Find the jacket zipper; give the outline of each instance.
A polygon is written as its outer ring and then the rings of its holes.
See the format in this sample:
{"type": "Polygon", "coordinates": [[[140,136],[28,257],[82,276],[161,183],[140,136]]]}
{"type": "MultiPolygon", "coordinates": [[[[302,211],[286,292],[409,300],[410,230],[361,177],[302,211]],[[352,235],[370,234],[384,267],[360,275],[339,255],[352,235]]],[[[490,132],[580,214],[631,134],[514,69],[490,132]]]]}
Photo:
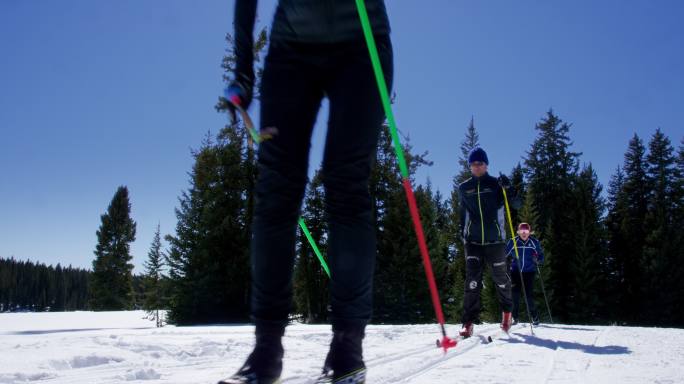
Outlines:
{"type": "MultiPolygon", "coordinates": [[[[521,267],[520,271],[522,272],[524,270],[525,262],[525,248],[523,248],[523,257],[521,263],[522,264],[521,267]]],[[[523,247],[525,247],[525,243],[523,243],[523,247]]]]}
{"type": "Polygon", "coordinates": [[[480,195],[480,180],[478,180],[477,188],[478,204],[481,221],[481,237],[482,239],[481,244],[484,245],[485,243],[484,227],[484,223],[482,209],[480,195]]]}

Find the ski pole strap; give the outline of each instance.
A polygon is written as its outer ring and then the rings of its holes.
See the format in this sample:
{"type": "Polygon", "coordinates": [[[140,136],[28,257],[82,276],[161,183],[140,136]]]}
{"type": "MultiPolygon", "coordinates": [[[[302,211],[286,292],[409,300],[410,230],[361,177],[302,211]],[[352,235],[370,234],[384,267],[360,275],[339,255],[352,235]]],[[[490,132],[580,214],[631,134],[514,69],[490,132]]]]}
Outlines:
{"type": "MultiPolygon", "coordinates": [[[[298,223],[313,250],[320,262],[328,277],[330,278],[331,276],[328,266],[310,232],[304,220],[300,216],[298,223]]],[[[263,137],[256,130],[250,117],[244,109],[238,105],[234,106],[239,112],[247,130],[254,141],[259,144],[263,141],[263,137]]]]}

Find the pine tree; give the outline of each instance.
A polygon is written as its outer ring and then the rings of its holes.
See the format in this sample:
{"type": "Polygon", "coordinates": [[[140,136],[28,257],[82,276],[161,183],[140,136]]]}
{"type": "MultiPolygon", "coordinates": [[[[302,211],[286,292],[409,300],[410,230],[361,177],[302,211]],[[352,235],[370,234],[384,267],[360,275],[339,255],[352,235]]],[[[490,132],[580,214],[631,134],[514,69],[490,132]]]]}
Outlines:
{"type": "Polygon", "coordinates": [[[684,173],[684,136],[681,140],[678,150],[677,161],[678,175],[683,177],[684,173]]]}
{"type": "MultiPolygon", "coordinates": [[[[527,187],[524,178],[524,170],[519,162],[513,169],[510,175],[511,184],[514,195],[518,198],[523,202],[525,201],[527,187]]],[[[521,222],[520,214],[519,210],[516,210],[511,207],[511,215],[514,227],[521,222]]],[[[507,227],[506,232],[508,233],[508,237],[511,238],[517,234],[511,234],[509,229],[507,227]]]]}
{"type": "Polygon", "coordinates": [[[536,125],[538,136],[532,145],[525,162],[526,168],[526,174],[531,191],[532,205],[538,217],[537,230],[541,233],[546,233],[549,222],[555,219],[554,214],[559,213],[557,203],[562,201],[569,195],[571,178],[577,173],[579,153],[570,151],[571,142],[568,136],[570,125],[564,122],[551,111],[547,112],[546,118],[536,125]]]}
{"type": "Polygon", "coordinates": [[[390,306],[394,292],[384,288],[389,286],[394,278],[389,271],[393,261],[390,246],[389,238],[386,231],[388,224],[388,217],[390,209],[398,203],[397,194],[403,193],[400,176],[392,146],[388,125],[383,125],[380,132],[375,162],[371,172],[369,183],[369,189],[377,230],[377,242],[376,265],[374,275],[374,310],[373,321],[381,323],[391,321],[390,306]]]}
{"type": "MultiPolygon", "coordinates": [[[[375,165],[372,171],[370,181],[370,190],[376,219],[377,233],[377,254],[374,281],[374,322],[403,322],[434,317],[422,263],[414,231],[393,149],[388,127],[384,125],[381,131],[375,165]]],[[[406,137],[404,150],[410,174],[413,175],[419,166],[432,164],[425,159],[426,153],[414,155],[406,137]]],[[[421,215],[427,214],[429,204],[423,191],[417,188],[415,194],[421,215]]],[[[428,243],[433,239],[426,233],[428,243]]],[[[424,224],[428,221],[422,218],[424,224]]]]}
{"type": "Polygon", "coordinates": [[[520,209],[516,211],[516,215],[518,219],[518,223],[523,222],[529,223],[532,229],[532,234],[538,237],[536,229],[537,215],[534,209],[532,196],[535,194],[531,192],[531,187],[524,183],[523,188],[521,194],[522,205],[520,209]]]}
{"type": "Polygon", "coordinates": [[[549,298],[554,313],[561,320],[567,319],[569,314],[569,300],[573,287],[572,277],[568,273],[571,267],[573,248],[573,229],[568,227],[572,225],[570,214],[572,208],[572,184],[578,169],[578,160],[580,153],[570,151],[572,143],[568,135],[570,127],[550,110],[544,119],[536,125],[538,135],[531,147],[525,162],[528,187],[527,195],[536,219],[535,230],[540,238],[545,240],[543,244],[545,251],[548,281],[552,283],[548,293],[552,293],[549,298]]]}
{"type": "Polygon", "coordinates": [[[154,320],[157,327],[163,326],[163,320],[160,316],[159,310],[164,306],[162,285],[164,260],[161,249],[160,225],[158,225],[148,254],[148,259],[144,264],[145,269],[144,282],[144,296],[143,309],[147,311],[147,316],[150,320],[154,320]]]}
{"type": "MultiPolygon", "coordinates": [[[[452,298],[456,277],[453,271],[452,245],[451,240],[455,234],[450,232],[452,227],[449,202],[444,199],[440,191],[436,191],[432,200],[431,206],[435,208],[434,229],[437,232],[433,235],[436,239],[433,246],[430,249],[430,255],[433,260],[433,267],[441,301],[445,312],[445,318],[449,319],[448,306],[455,302],[455,298],[452,298]]],[[[460,321],[460,319],[452,319],[452,321],[460,321]]],[[[431,186],[428,182],[429,189],[431,190],[431,186]]]]}
{"type": "Polygon", "coordinates": [[[250,225],[247,200],[245,196],[254,176],[247,163],[246,137],[244,131],[234,126],[228,126],[220,132],[215,142],[208,138],[204,141],[202,148],[194,153],[195,161],[191,175],[191,186],[182,196],[176,214],[178,220],[175,236],[167,236],[170,247],[167,257],[171,287],[168,320],[177,324],[190,324],[248,320],[249,252],[250,225]]]}
{"type": "MultiPolygon", "coordinates": [[[[440,299],[443,305],[453,283],[453,279],[450,273],[450,267],[447,237],[445,233],[448,226],[448,217],[439,192],[434,193],[429,179],[425,186],[419,185],[416,190],[416,198],[424,231],[432,268],[440,299]]],[[[418,277],[416,286],[418,298],[425,294],[424,299],[419,301],[418,310],[416,321],[436,321],[433,307],[421,257],[419,257],[421,273],[417,273],[418,277]]],[[[415,255],[420,256],[420,252],[414,231],[413,236],[415,255]]]]}
{"type": "Polygon", "coordinates": [[[601,196],[602,187],[590,163],[577,176],[573,184],[573,202],[575,206],[570,212],[573,229],[573,250],[570,273],[574,281],[569,298],[570,320],[578,322],[596,322],[599,317],[605,318],[606,314],[603,310],[603,296],[596,294],[605,283],[605,279],[601,271],[601,264],[605,256],[605,232],[601,220],[605,207],[605,202],[601,196]]]}
{"type": "MultiPolygon", "coordinates": [[[[678,150],[673,200],[674,200],[675,221],[674,228],[684,228],[684,139],[682,137],[678,150]]],[[[674,308],[684,308],[684,277],[678,279],[675,291],[671,293],[675,298],[674,308]]],[[[675,254],[674,261],[678,267],[678,272],[680,276],[684,276],[684,253],[680,251],[675,254]]],[[[673,240],[675,248],[680,250],[684,249],[684,233],[677,231],[676,236],[673,240]]],[[[684,325],[684,314],[680,310],[675,316],[675,323],[678,327],[684,325]]]]}
{"type": "Polygon", "coordinates": [[[460,146],[461,153],[459,158],[460,170],[457,181],[459,184],[467,180],[471,177],[471,173],[468,161],[469,154],[474,149],[480,146],[479,139],[479,134],[478,134],[474,124],[474,118],[471,116],[471,120],[467,128],[465,137],[460,146]]]}
{"type": "MultiPolygon", "coordinates": [[[[179,197],[180,207],[176,209],[177,223],[175,236],[166,236],[170,246],[166,259],[169,270],[169,304],[168,321],[178,324],[191,324],[232,321],[246,321],[249,317],[249,285],[250,281],[249,244],[253,215],[254,197],[253,192],[257,174],[255,150],[243,124],[232,124],[223,128],[216,137],[208,135],[199,150],[193,152],[195,163],[190,174],[190,187],[179,197]]],[[[232,37],[228,34],[226,39],[229,49],[223,59],[224,81],[229,82],[235,68],[235,57],[232,37]]],[[[259,54],[266,45],[266,31],[262,30],[255,42],[255,61],[259,63],[259,54]]],[[[227,100],[221,96],[215,107],[218,113],[225,113],[228,108],[227,100]]],[[[257,90],[262,71],[257,67],[257,90]]]]}
{"type": "Polygon", "coordinates": [[[50,291],[53,295],[51,300],[49,300],[50,304],[50,311],[64,311],[66,306],[66,302],[67,296],[65,278],[65,272],[61,265],[58,263],[55,269],[50,268],[51,282],[50,286],[50,291]]]}
{"type": "Polygon", "coordinates": [[[129,201],[129,192],[125,186],[120,186],[115,194],[108,208],[107,213],[101,216],[101,224],[97,233],[98,243],[94,253],[96,257],[93,263],[93,272],[91,284],[91,308],[95,310],[124,310],[132,308],[133,300],[132,275],[133,265],[131,264],[130,243],[135,240],[136,224],[130,217],[131,205],[129,201]]]}
{"type": "Polygon", "coordinates": [[[675,227],[676,214],[675,201],[677,192],[675,191],[677,171],[674,150],[669,139],[658,128],[649,143],[649,152],[646,158],[647,180],[651,190],[648,201],[648,207],[643,228],[646,232],[644,251],[640,263],[643,267],[643,272],[646,278],[642,280],[643,313],[648,319],[649,323],[668,325],[673,324],[678,311],[675,307],[675,295],[669,293],[676,292],[678,281],[684,277],[681,273],[682,269],[676,261],[678,254],[682,252],[681,248],[677,248],[676,239],[679,234],[679,228],[675,227]]]}
{"type": "Polygon", "coordinates": [[[620,321],[621,307],[628,304],[620,302],[623,298],[621,292],[625,284],[624,279],[624,256],[627,251],[626,247],[627,245],[622,226],[625,221],[627,213],[626,209],[627,205],[626,196],[624,192],[625,175],[619,165],[610,182],[608,191],[607,206],[608,213],[606,217],[605,223],[608,241],[608,252],[602,264],[602,272],[606,280],[606,284],[599,292],[603,295],[606,305],[606,310],[609,314],[608,319],[612,321],[620,321]]]}
{"type": "Polygon", "coordinates": [[[625,208],[623,220],[620,224],[621,237],[624,242],[624,253],[619,255],[618,264],[623,269],[623,277],[622,296],[620,301],[624,305],[620,308],[622,313],[620,318],[630,321],[638,321],[641,315],[640,311],[643,301],[641,286],[644,278],[643,270],[640,264],[645,244],[645,232],[643,227],[647,212],[649,189],[646,172],[645,154],[646,150],[641,139],[635,134],[629,143],[624,162],[623,169],[625,173],[623,188],[625,208]]]}

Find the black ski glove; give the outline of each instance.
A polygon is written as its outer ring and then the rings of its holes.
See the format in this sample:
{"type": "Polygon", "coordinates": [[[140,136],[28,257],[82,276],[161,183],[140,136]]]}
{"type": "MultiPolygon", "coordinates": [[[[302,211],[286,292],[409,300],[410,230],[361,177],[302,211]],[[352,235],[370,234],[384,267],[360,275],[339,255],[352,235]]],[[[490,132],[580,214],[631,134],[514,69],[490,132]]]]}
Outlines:
{"type": "Polygon", "coordinates": [[[511,183],[509,179],[506,175],[502,174],[500,174],[500,175],[498,178],[498,183],[502,188],[506,188],[507,189],[511,187],[511,183]]]}

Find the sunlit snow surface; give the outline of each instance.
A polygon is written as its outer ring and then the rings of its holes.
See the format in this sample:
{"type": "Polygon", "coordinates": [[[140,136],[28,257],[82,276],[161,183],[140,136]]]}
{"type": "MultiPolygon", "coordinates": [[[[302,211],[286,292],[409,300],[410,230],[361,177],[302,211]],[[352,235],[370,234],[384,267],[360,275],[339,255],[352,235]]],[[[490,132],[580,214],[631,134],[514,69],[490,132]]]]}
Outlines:
{"type": "MultiPolygon", "coordinates": [[[[369,325],[364,345],[369,383],[684,383],[684,330],[675,329],[543,324],[531,335],[529,326],[517,325],[507,337],[498,332],[498,325],[475,326],[476,336],[462,341],[445,355],[434,345],[440,331],[437,325],[369,325]],[[488,335],[496,337],[492,343],[485,342],[488,335]]],[[[140,311],[126,312],[16,313],[0,313],[0,383],[120,383],[137,381],[148,383],[213,383],[237,370],[253,346],[253,326],[166,327],[157,329],[140,311]]],[[[325,357],[330,338],[330,327],[323,325],[291,325],[284,338],[285,352],[283,379],[284,384],[311,383],[318,373],[325,357]]],[[[456,324],[447,327],[452,336],[459,330],[456,324]]]]}

